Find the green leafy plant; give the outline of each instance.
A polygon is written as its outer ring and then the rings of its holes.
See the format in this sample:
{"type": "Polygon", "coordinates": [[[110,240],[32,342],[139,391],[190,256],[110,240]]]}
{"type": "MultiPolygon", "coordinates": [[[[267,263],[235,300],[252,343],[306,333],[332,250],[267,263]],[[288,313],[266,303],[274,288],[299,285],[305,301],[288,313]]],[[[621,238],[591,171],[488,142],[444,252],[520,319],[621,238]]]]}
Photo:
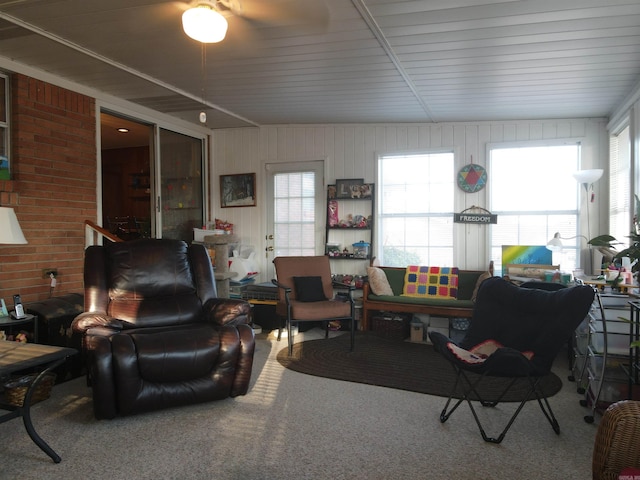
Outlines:
{"type": "MultiPolygon", "coordinates": [[[[640,271],[640,224],[637,216],[640,211],[640,200],[636,194],[635,199],[635,210],[636,214],[634,217],[633,228],[628,237],[629,241],[629,246],[614,255],[614,259],[620,259],[624,257],[629,257],[632,267],[632,271],[636,277],[640,271]]],[[[616,252],[616,246],[623,244],[611,235],[606,234],[592,238],[588,243],[595,247],[606,247],[616,252]]],[[[631,342],[630,347],[640,347],[640,340],[631,342]]]]}

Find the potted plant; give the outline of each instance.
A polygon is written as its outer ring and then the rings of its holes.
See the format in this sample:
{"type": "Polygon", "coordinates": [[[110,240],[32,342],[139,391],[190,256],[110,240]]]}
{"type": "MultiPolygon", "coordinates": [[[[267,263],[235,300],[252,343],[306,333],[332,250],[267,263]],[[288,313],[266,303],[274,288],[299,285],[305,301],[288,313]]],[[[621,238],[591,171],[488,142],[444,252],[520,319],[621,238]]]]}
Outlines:
{"type": "Polygon", "coordinates": [[[640,271],[640,245],[640,224],[638,221],[638,212],[640,212],[640,200],[636,194],[635,199],[635,213],[633,221],[632,230],[627,238],[629,239],[629,247],[626,248],[619,252],[616,252],[616,245],[621,245],[622,243],[612,236],[608,234],[597,236],[587,242],[594,247],[604,247],[609,249],[612,253],[615,252],[614,259],[620,259],[624,257],[629,257],[631,263],[634,276],[640,271]]]}

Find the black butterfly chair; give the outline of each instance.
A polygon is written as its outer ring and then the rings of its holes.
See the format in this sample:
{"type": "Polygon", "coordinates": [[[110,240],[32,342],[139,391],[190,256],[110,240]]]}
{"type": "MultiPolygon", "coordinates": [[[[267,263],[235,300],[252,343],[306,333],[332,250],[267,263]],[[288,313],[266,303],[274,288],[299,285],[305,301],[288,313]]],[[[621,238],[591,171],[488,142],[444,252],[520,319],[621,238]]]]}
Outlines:
{"type": "Polygon", "coordinates": [[[438,332],[431,332],[430,337],[436,350],[450,361],[457,375],[454,387],[440,416],[440,420],[443,424],[463,401],[467,401],[484,441],[500,444],[526,402],[535,398],[554,431],[559,434],[560,428],[547,399],[540,389],[540,380],[550,372],[554,359],[566,340],[588,313],[594,298],[594,288],[586,286],[577,286],[554,291],[520,288],[499,277],[493,277],[484,281],[480,287],[469,329],[463,340],[458,344],[438,332]],[[493,407],[499,404],[516,382],[526,382],[526,394],[498,437],[491,437],[486,434],[472,402],[478,400],[481,405],[493,407]],[[482,382],[489,377],[501,377],[509,379],[503,391],[495,394],[479,393],[482,382]],[[449,408],[460,387],[463,393],[457,395],[457,402],[449,408]],[[489,395],[493,398],[482,398],[489,395]]]}
{"type": "MultiPolygon", "coordinates": [[[[563,284],[554,282],[549,282],[537,281],[534,280],[525,282],[520,285],[521,288],[537,289],[549,291],[555,291],[567,288],[567,286],[563,284]]],[[[573,364],[573,346],[574,332],[571,332],[570,336],[567,342],[568,347],[567,350],[567,355],[569,366],[569,370],[572,370],[573,364]]]]}

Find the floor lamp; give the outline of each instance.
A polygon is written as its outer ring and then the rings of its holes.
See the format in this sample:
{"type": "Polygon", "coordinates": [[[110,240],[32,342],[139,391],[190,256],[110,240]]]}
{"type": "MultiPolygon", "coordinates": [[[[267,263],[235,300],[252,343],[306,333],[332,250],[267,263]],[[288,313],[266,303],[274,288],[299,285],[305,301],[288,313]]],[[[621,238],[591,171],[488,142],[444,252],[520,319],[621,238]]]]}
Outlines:
{"type": "MultiPolygon", "coordinates": [[[[594,198],[590,199],[588,194],[594,183],[600,179],[604,173],[604,169],[586,169],[577,171],[572,174],[576,181],[584,187],[585,191],[587,214],[587,234],[589,239],[591,239],[590,222],[590,213],[589,204],[594,198]]],[[[589,254],[590,273],[594,275],[593,254],[590,249],[589,254]]],[[[576,238],[575,236],[570,238],[576,238]]]]}
{"type": "Polygon", "coordinates": [[[602,177],[604,170],[602,169],[589,169],[585,170],[580,170],[573,173],[573,177],[584,187],[587,205],[587,231],[589,238],[591,238],[590,227],[590,219],[589,204],[592,199],[589,199],[588,196],[589,188],[592,188],[593,183],[594,183],[602,177]]]}
{"type": "MultiPolygon", "coordinates": [[[[559,252],[564,248],[561,239],[568,240],[578,238],[584,238],[589,247],[589,239],[591,238],[590,227],[590,215],[589,204],[591,200],[588,196],[589,189],[592,188],[593,183],[600,179],[603,174],[603,169],[588,169],[586,170],[580,170],[573,173],[573,176],[578,183],[582,184],[585,190],[587,207],[587,228],[588,238],[583,235],[580,235],[568,237],[561,237],[560,233],[556,232],[553,238],[548,242],[546,247],[553,252],[559,252]]],[[[593,252],[589,248],[589,257],[590,273],[594,275],[593,252]]]]}

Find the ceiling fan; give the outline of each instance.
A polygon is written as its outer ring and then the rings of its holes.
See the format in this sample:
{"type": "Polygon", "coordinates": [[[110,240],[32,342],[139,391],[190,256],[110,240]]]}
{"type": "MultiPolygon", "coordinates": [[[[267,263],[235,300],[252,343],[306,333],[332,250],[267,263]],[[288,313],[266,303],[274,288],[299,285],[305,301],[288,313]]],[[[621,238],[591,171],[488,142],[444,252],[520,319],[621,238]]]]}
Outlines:
{"type": "Polygon", "coordinates": [[[216,43],[221,41],[225,38],[228,27],[227,17],[232,15],[257,24],[278,25],[290,25],[295,24],[316,27],[325,27],[328,22],[328,9],[322,0],[194,0],[182,16],[183,31],[190,37],[202,43],[216,43]]]}

